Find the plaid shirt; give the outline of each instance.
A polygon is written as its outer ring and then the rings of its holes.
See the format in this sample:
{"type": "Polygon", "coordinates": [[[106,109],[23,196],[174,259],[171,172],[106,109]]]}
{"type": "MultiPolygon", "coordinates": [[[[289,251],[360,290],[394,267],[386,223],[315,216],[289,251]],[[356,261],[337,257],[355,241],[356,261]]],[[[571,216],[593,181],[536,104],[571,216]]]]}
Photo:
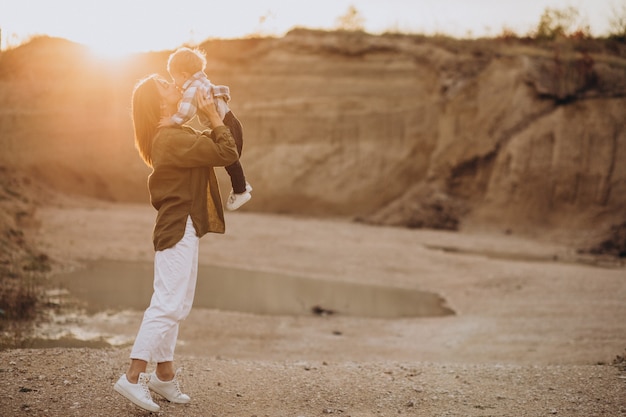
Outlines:
{"type": "MultiPolygon", "coordinates": [[[[230,92],[228,86],[218,85],[213,85],[203,71],[199,71],[183,84],[183,95],[178,107],[178,112],[171,118],[174,123],[178,125],[182,125],[192,119],[197,114],[197,104],[196,93],[199,89],[204,95],[212,94],[214,98],[219,99],[216,102],[217,109],[221,119],[223,119],[225,115],[230,110],[227,103],[230,101],[230,92]]],[[[200,113],[199,118],[201,123],[212,128],[206,116],[200,113]]]]}

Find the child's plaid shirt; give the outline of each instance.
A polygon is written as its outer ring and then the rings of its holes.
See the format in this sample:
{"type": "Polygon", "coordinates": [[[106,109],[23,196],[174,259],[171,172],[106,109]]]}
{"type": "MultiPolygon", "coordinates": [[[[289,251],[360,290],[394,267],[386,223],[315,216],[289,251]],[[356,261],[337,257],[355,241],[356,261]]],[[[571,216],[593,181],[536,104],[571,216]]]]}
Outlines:
{"type": "MultiPolygon", "coordinates": [[[[207,95],[212,94],[215,99],[217,110],[222,120],[230,110],[227,103],[230,101],[230,92],[228,86],[218,85],[213,85],[203,71],[199,71],[182,85],[183,93],[182,98],[178,106],[178,112],[171,118],[174,123],[178,125],[182,125],[192,119],[197,112],[197,105],[196,92],[199,90],[207,95]]],[[[207,117],[200,113],[199,117],[202,124],[212,128],[207,117]]]]}

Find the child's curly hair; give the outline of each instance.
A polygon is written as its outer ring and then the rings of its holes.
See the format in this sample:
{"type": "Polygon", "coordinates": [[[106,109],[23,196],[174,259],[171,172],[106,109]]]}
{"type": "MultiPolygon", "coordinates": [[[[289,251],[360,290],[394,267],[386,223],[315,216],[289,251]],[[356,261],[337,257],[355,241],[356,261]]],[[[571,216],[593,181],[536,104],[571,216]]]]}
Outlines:
{"type": "Polygon", "coordinates": [[[190,74],[194,74],[199,71],[203,71],[206,66],[206,57],[203,51],[197,48],[193,49],[186,47],[181,47],[171,54],[169,57],[167,65],[167,69],[170,74],[173,72],[186,72],[190,74]]]}

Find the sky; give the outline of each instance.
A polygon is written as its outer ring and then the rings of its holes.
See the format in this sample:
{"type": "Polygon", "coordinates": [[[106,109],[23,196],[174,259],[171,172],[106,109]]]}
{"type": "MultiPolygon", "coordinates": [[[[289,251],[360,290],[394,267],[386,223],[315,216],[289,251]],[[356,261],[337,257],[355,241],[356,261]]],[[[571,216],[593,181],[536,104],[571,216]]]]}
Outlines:
{"type": "Polygon", "coordinates": [[[541,15],[547,8],[560,9],[573,6],[579,13],[582,23],[589,25],[594,36],[609,34],[610,22],[615,12],[626,9],[626,0],[316,0],[312,1],[292,0],[91,0],[0,0],[0,48],[5,49],[16,46],[34,36],[43,35],[63,38],[86,45],[103,55],[116,56],[137,52],[169,50],[185,44],[194,45],[212,38],[239,38],[253,35],[281,36],[294,27],[303,27],[328,30],[337,28],[337,18],[343,16],[352,5],[362,17],[366,32],[377,33],[388,31],[428,34],[445,34],[457,37],[497,36],[507,27],[520,35],[528,34],[536,27],[541,15]]]}

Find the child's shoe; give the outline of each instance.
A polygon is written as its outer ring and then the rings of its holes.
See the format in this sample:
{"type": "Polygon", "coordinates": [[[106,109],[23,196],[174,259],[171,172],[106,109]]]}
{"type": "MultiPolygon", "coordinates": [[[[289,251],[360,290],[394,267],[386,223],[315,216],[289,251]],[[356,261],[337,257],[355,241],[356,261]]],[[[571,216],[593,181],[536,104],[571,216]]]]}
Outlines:
{"type": "Polygon", "coordinates": [[[236,210],[240,207],[246,203],[252,198],[251,194],[252,188],[250,184],[246,181],[246,190],[242,193],[237,194],[231,191],[227,200],[226,205],[227,210],[232,211],[236,210]]]}

